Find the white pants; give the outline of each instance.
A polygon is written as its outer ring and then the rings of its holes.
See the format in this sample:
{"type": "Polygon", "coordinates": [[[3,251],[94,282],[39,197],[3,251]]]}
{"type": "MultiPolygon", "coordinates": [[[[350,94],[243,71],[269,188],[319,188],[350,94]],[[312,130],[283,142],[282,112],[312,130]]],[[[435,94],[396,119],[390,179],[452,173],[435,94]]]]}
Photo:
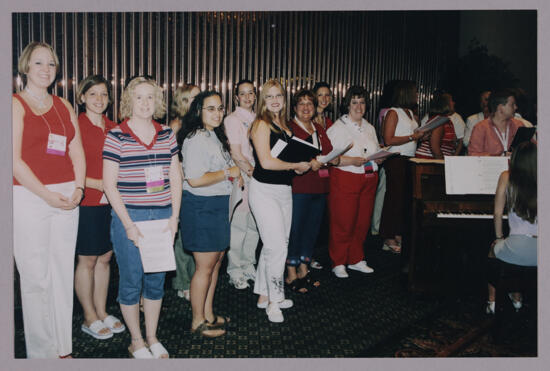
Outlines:
{"type": "Polygon", "coordinates": [[[245,207],[237,207],[231,222],[230,239],[230,247],[227,255],[228,261],[227,272],[234,281],[245,275],[250,275],[254,276],[256,271],[254,266],[256,262],[255,255],[259,237],[254,218],[251,212],[245,207]]]}
{"type": "MultiPolygon", "coordinates": [[[[79,209],[64,210],[51,207],[43,200],[22,186],[13,186],[14,228],[14,254],[20,280],[26,350],[28,358],[55,358],[72,353],[72,328],[74,261],[78,224],[79,209]]],[[[74,181],[45,186],[49,189],[69,197],[73,194],[75,188],[74,181]]]]}
{"type": "Polygon", "coordinates": [[[283,281],[285,262],[287,254],[292,214],[292,195],[290,186],[284,185],[265,184],[252,179],[250,183],[249,196],[249,204],[254,215],[263,244],[257,268],[254,293],[264,296],[268,296],[270,302],[278,302],[284,300],[284,285],[283,281]]]}

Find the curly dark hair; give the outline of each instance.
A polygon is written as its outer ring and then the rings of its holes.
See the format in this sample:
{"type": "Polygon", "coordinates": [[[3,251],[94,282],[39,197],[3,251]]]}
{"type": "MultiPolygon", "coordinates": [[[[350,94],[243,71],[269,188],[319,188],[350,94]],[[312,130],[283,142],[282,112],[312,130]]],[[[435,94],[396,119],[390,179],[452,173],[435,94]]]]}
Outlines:
{"type": "MultiPolygon", "coordinates": [[[[202,112],[204,100],[212,96],[218,96],[222,102],[222,98],[219,92],[213,91],[205,91],[198,94],[193,101],[188,111],[182,119],[182,128],[178,131],[177,140],[179,148],[181,149],[184,139],[192,136],[199,130],[205,129],[202,120],[202,112]]],[[[222,124],[213,130],[215,134],[222,144],[224,150],[230,153],[230,148],[229,144],[222,121],[222,124]]]]}

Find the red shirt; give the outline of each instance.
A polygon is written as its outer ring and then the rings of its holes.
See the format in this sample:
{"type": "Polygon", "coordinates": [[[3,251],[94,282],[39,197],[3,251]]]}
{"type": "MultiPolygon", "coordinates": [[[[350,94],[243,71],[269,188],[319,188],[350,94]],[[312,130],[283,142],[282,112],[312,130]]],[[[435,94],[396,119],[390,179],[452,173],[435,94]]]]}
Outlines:
{"type": "MultiPolygon", "coordinates": [[[[329,177],[321,178],[318,171],[311,171],[311,170],[304,174],[294,177],[292,181],[292,193],[312,193],[316,194],[321,193],[329,193],[329,177]]],[[[332,151],[332,145],[328,136],[326,133],[325,129],[316,123],[313,123],[319,138],[322,149],[321,154],[325,155],[332,151]]],[[[292,120],[290,123],[290,127],[294,135],[300,139],[307,140],[311,135],[309,134],[296,123],[292,120]]]]}
{"type": "MultiPolygon", "coordinates": [[[[86,161],[86,177],[97,179],[102,179],[102,173],[103,163],[102,154],[105,138],[108,132],[112,129],[116,127],[116,124],[103,115],[105,126],[104,130],[93,124],[85,113],[80,113],[78,120],[86,161]]],[[[81,204],[83,206],[99,206],[103,193],[96,189],[85,187],[85,196],[81,204]]]]}
{"type": "Polygon", "coordinates": [[[508,149],[519,127],[523,127],[524,126],[522,122],[513,118],[509,119],[507,123],[508,140],[507,141],[507,148],[504,148],[496,131],[498,130],[490,117],[489,117],[474,126],[468,147],[468,156],[499,156],[508,149]]]}
{"type": "MultiPolygon", "coordinates": [[[[43,185],[63,183],[75,180],[72,161],[69,155],[69,145],[75,135],[75,129],[71,120],[70,113],[66,106],[59,97],[52,95],[53,100],[53,104],[49,111],[41,115],[34,114],[29,106],[20,95],[16,94],[12,96],[19,100],[24,109],[22,142],[21,145],[21,157],[34,174],[40,181],[43,185]],[[48,154],[47,149],[49,133],[66,136],[66,146],[64,155],[48,154]]],[[[20,183],[13,176],[13,185],[20,185],[20,183]]]]}

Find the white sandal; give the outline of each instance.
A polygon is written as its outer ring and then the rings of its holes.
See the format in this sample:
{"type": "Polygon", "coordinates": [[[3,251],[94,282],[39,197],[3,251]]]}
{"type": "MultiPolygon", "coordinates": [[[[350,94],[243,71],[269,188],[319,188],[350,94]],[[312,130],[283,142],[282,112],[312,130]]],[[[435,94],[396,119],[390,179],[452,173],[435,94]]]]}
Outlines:
{"type": "Polygon", "coordinates": [[[100,320],[95,320],[89,327],[87,326],[83,323],[81,326],[81,330],[85,333],[99,340],[103,340],[111,338],[113,336],[113,332],[111,330],[107,333],[100,333],[101,330],[108,329],[110,330],[109,327],[105,326],[103,322],[100,320]]]}
{"type": "Polygon", "coordinates": [[[158,359],[165,358],[169,358],[169,355],[168,351],[166,349],[160,342],[158,342],[149,346],[149,349],[152,354],[153,358],[158,359]],[[168,357],[161,357],[164,355],[168,356],[168,357]]]}
{"type": "Polygon", "coordinates": [[[128,350],[132,358],[139,359],[153,359],[153,356],[147,347],[143,347],[133,352],[131,349],[131,345],[130,347],[129,345],[128,350]]]}
{"type": "Polygon", "coordinates": [[[104,320],[103,318],[103,324],[109,328],[113,333],[119,333],[124,332],[126,328],[124,324],[116,317],[112,315],[108,315],[104,320]],[[121,325],[118,327],[114,326],[118,323],[121,325]]]}

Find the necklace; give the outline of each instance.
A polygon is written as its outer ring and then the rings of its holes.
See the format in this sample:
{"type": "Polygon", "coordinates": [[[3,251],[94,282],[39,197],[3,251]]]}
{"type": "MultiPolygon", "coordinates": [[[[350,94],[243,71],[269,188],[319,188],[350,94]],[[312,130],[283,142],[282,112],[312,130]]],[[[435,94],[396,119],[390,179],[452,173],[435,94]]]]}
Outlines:
{"type": "Polygon", "coordinates": [[[39,108],[46,108],[46,105],[45,100],[47,99],[48,95],[47,93],[42,97],[39,96],[34,93],[27,87],[25,87],[25,91],[36,101],[38,102],[39,106],[39,108]]]}

